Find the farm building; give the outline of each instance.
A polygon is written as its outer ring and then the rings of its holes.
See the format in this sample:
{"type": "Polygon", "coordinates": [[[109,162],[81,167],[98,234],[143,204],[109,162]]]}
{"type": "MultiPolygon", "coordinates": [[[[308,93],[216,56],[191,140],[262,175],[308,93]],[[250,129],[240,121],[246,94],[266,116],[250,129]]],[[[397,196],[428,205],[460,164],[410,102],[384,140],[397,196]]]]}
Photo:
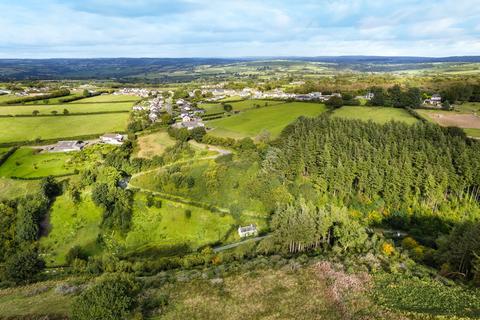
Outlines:
{"type": "Polygon", "coordinates": [[[246,237],[251,236],[257,235],[258,233],[256,226],[253,224],[251,224],[245,227],[239,226],[238,231],[239,236],[242,238],[246,237]]]}
{"type": "Polygon", "coordinates": [[[51,152],[64,152],[81,151],[86,144],[87,143],[85,143],[81,141],[58,141],[56,145],[50,146],[50,147],[46,149],[46,151],[51,152]]]}
{"type": "Polygon", "coordinates": [[[124,140],[124,136],[120,134],[104,134],[104,135],[100,137],[101,142],[104,143],[108,144],[119,145],[123,144],[124,140]]]}

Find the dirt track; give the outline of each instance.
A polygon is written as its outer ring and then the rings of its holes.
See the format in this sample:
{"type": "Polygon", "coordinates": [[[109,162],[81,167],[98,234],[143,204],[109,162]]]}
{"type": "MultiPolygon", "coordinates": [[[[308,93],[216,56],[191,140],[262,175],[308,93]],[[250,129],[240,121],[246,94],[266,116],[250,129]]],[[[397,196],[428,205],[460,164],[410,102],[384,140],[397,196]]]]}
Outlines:
{"type": "Polygon", "coordinates": [[[437,113],[430,113],[426,115],[435,122],[443,126],[454,126],[462,128],[473,128],[480,129],[480,117],[472,114],[449,114],[442,112],[437,113]]]}

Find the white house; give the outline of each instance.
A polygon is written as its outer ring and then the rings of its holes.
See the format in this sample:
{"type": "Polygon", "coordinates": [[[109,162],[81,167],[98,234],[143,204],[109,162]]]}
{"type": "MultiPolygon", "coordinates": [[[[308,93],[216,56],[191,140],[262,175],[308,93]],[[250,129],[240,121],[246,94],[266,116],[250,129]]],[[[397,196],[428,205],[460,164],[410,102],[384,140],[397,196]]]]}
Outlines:
{"type": "Polygon", "coordinates": [[[238,231],[239,236],[242,238],[246,237],[253,236],[257,235],[258,233],[256,226],[253,224],[251,224],[245,227],[239,226],[238,231]]]}
{"type": "Polygon", "coordinates": [[[441,106],[442,100],[441,96],[438,94],[433,94],[430,99],[426,99],[424,102],[425,104],[429,104],[433,106],[441,106]]]}
{"type": "Polygon", "coordinates": [[[124,136],[120,134],[104,134],[104,135],[100,137],[101,142],[103,143],[115,145],[119,145],[123,144],[124,140],[124,136]]]}

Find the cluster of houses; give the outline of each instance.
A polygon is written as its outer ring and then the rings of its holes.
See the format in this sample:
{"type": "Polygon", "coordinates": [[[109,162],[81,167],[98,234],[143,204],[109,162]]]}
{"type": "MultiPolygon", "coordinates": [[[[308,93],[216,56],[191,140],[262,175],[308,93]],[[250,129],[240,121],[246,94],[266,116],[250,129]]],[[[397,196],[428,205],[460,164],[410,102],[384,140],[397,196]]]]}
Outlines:
{"type": "Polygon", "coordinates": [[[118,90],[113,93],[115,95],[128,95],[139,96],[144,98],[149,96],[150,95],[159,93],[156,91],[152,91],[148,89],[142,88],[123,88],[119,90],[118,90]]]}
{"type": "MultiPolygon", "coordinates": [[[[58,141],[56,144],[47,146],[43,148],[43,151],[55,153],[56,152],[69,152],[80,151],[86,146],[95,142],[82,141],[78,140],[69,140],[67,141],[58,141]]],[[[116,133],[108,133],[99,137],[99,140],[101,143],[113,145],[122,145],[125,141],[126,137],[124,135],[116,133]]]]}
{"type": "Polygon", "coordinates": [[[179,99],[175,102],[180,112],[180,121],[175,123],[173,126],[177,128],[185,128],[189,130],[199,127],[205,127],[205,126],[200,116],[204,114],[204,110],[194,107],[188,102],[183,99],[179,99]]]}
{"type": "MultiPolygon", "coordinates": [[[[341,97],[341,93],[335,93],[326,95],[319,92],[313,92],[306,94],[302,94],[286,93],[280,89],[275,89],[271,91],[263,92],[255,89],[249,88],[245,88],[241,90],[237,90],[217,88],[211,89],[202,89],[202,94],[211,93],[213,97],[207,100],[211,101],[215,101],[226,98],[226,97],[237,96],[241,98],[266,99],[280,99],[285,100],[290,99],[302,101],[319,101],[323,102],[328,100],[333,96],[341,97]]],[[[190,94],[194,94],[193,90],[190,94]]]]}

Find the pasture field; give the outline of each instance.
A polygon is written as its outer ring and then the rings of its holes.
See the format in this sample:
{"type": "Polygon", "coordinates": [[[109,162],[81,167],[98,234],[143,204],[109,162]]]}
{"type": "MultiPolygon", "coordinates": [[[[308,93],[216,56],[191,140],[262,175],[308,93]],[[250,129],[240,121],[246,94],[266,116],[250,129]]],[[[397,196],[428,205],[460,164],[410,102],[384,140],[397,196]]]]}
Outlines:
{"type": "Polygon", "coordinates": [[[246,111],[239,114],[226,118],[218,119],[207,122],[207,126],[213,129],[210,133],[214,135],[230,137],[234,138],[255,137],[265,130],[269,132],[274,137],[279,135],[283,128],[296,119],[301,116],[314,117],[327,110],[324,104],[300,102],[290,102],[246,111]]]}
{"type": "Polygon", "coordinates": [[[49,213],[49,222],[48,233],[40,239],[41,250],[45,254],[44,258],[49,265],[63,265],[66,261],[65,259],[68,252],[73,246],[81,246],[86,253],[93,256],[99,250],[96,244],[96,240],[100,230],[100,225],[102,221],[103,210],[95,205],[91,199],[91,194],[88,190],[82,193],[79,203],[75,204],[68,193],[62,195],[56,198],[49,213]]]}
{"type": "Polygon", "coordinates": [[[51,175],[60,175],[74,173],[75,165],[70,162],[72,155],[69,153],[39,153],[40,150],[26,147],[22,147],[15,151],[0,168],[0,177],[13,177],[28,178],[45,177],[51,175]]]}
{"type": "Polygon", "coordinates": [[[4,103],[10,100],[12,100],[17,98],[19,97],[14,95],[8,94],[6,95],[0,95],[0,104],[4,103]]]}
{"type": "Polygon", "coordinates": [[[480,103],[476,102],[465,102],[465,103],[457,105],[454,105],[454,110],[459,112],[466,113],[480,113],[480,103]]]}
{"type": "Polygon", "coordinates": [[[360,120],[367,121],[371,120],[371,121],[382,124],[386,123],[390,121],[398,121],[403,122],[409,124],[413,124],[419,121],[402,108],[378,107],[349,106],[348,106],[344,106],[334,111],[332,116],[337,117],[348,119],[360,120]]]}
{"type": "Polygon", "coordinates": [[[128,95],[123,95],[103,94],[105,95],[100,95],[92,97],[86,98],[76,101],[71,102],[71,104],[82,103],[95,103],[114,102],[132,102],[132,103],[140,99],[141,99],[141,97],[128,95]]]}
{"type": "Polygon", "coordinates": [[[127,249],[133,251],[165,246],[187,245],[191,248],[195,249],[203,245],[214,243],[221,240],[234,225],[234,220],[232,216],[218,213],[213,213],[207,210],[159,198],[154,199],[161,202],[161,208],[147,206],[147,196],[143,193],[137,193],[135,196],[132,220],[132,227],[125,239],[125,245],[127,249]]]}
{"type": "MultiPolygon", "coordinates": [[[[286,103],[283,101],[268,100],[252,99],[248,99],[250,100],[245,100],[229,103],[232,107],[233,111],[243,111],[254,108],[258,106],[262,107],[267,106],[272,106],[286,103]]],[[[200,104],[199,107],[206,109],[206,114],[210,114],[215,113],[224,112],[223,106],[219,103],[208,103],[204,104],[200,104]]]]}
{"type": "Polygon", "coordinates": [[[175,140],[170,137],[166,131],[160,131],[153,133],[149,134],[140,136],[137,139],[137,147],[134,153],[135,157],[142,158],[148,158],[150,159],[157,155],[162,155],[166,148],[175,145],[175,140]]]}
{"type": "Polygon", "coordinates": [[[59,139],[63,137],[71,137],[95,134],[102,134],[108,132],[123,132],[126,128],[129,113],[114,113],[112,114],[81,115],[73,116],[28,117],[0,118],[0,143],[26,141],[32,141],[38,138],[43,139],[59,139]]]}
{"type": "Polygon", "coordinates": [[[93,104],[72,103],[68,103],[56,105],[51,104],[47,105],[30,105],[8,106],[0,106],[0,115],[32,115],[34,111],[38,111],[38,114],[43,115],[51,115],[53,111],[56,111],[60,116],[66,108],[70,114],[81,113],[106,112],[119,111],[131,111],[133,103],[131,102],[118,102],[116,103],[97,103],[93,104]]]}
{"type": "Polygon", "coordinates": [[[239,96],[230,96],[232,97],[227,97],[219,100],[217,101],[223,102],[227,102],[240,100],[243,98],[239,96]]]}
{"type": "Polygon", "coordinates": [[[13,199],[18,197],[19,199],[28,195],[37,193],[39,188],[39,181],[35,180],[17,180],[5,178],[0,178],[0,201],[13,199]]]}

